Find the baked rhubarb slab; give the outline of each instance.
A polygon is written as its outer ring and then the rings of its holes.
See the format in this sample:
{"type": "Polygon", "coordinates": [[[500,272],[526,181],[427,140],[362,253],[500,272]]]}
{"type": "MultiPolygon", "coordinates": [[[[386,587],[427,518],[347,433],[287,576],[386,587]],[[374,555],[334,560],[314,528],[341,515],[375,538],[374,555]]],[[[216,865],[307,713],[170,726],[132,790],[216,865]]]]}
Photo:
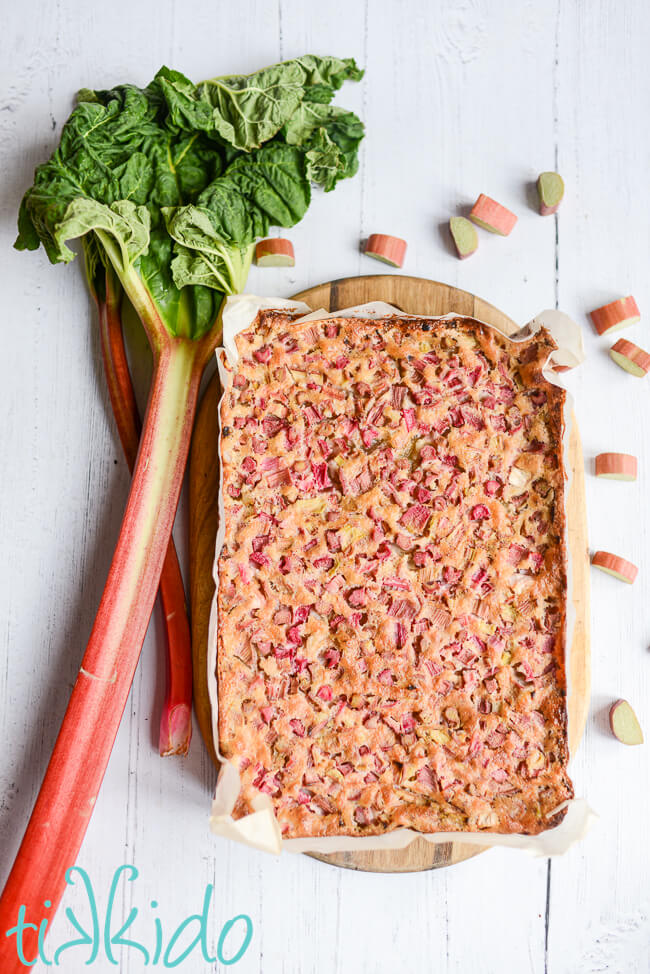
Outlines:
{"type": "Polygon", "coordinates": [[[219,749],[241,774],[241,789],[232,817],[252,813],[261,794],[270,797],[283,837],[378,834],[403,826],[424,832],[469,831],[536,834],[560,822],[557,806],[574,795],[567,772],[565,479],[562,456],[564,391],[543,378],[542,369],[555,344],[544,328],[526,342],[514,342],[473,318],[332,318],[302,322],[284,312],[265,311],[236,340],[239,360],[221,404],[221,457],[225,541],[218,560],[217,684],[219,749]]]}

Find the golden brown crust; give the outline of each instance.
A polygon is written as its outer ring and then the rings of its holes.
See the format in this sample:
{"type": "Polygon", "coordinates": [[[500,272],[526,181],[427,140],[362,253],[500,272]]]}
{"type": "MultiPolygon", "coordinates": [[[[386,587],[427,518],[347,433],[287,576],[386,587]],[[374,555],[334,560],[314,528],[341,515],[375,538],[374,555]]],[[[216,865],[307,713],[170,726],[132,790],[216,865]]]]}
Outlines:
{"type": "Polygon", "coordinates": [[[225,542],[219,561],[217,670],[220,750],[239,767],[243,785],[233,816],[250,813],[256,794],[270,795],[284,837],[375,834],[405,826],[422,831],[486,831],[535,834],[558,823],[564,815],[553,811],[574,793],[567,772],[565,641],[566,623],[565,475],[562,456],[564,391],[543,378],[542,369],[554,345],[546,330],[519,344],[473,319],[329,319],[297,325],[285,312],[262,312],[249,330],[237,337],[240,365],[221,405],[225,542]]]}

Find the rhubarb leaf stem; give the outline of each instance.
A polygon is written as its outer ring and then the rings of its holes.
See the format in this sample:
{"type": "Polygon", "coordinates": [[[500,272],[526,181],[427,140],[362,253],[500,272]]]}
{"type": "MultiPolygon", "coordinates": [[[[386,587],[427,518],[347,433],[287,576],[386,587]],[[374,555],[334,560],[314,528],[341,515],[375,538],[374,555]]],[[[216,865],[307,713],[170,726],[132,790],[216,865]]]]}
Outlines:
{"type": "MultiPolygon", "coordinates": [[[[191,738],[192,672],[191,639],[184,587],[177,553],[172,537],[167,550],[160,580],[160,591],[166,640],[166,692],[160,719],[159,748],[161,756],[187,755],[191,738]]],[[[128,364],[124,342],[120,307],[122,291],[113,268],[109,266],[105,271],[105,294],[97,296],[102,354],[110,397],[117,428],[129,469],[133,472],[137,456],[141,424],[128,364]]]]}
{"type": "MultiPolygon", "coordinates": [[[[135,470],[123,522],[100,606],[46,774],[24,837],[0,901],[0,930],[4,932],[16,924],[20,905],[25,905],[28,920],[42,915],[43,901],[49,898],[55,911],[65,889],[65,873],[75,862],[94,807],[126,702],[153,606],[179,498],[206,351],[202,344],[172,338],[154,353],[154,376],[135,470]]],[[[5,974],[16,974],[24,969],[18,958],[14,941],[4,936],[0,938],[0,970],[5,974]]],[[[36,930],[25,932],[25,956],[35,956],[37,948],[36,930]]]]}

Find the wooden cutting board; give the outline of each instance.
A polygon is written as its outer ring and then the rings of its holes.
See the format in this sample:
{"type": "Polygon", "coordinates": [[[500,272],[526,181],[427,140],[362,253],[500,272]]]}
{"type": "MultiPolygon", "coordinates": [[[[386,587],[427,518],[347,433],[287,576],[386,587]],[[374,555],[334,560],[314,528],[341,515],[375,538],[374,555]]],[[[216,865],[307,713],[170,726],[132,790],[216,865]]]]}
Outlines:
{"type": "MultiPolygon", "coordinates": [[[[211,715],[207,687],[207,658],[208,624],[214,589],[212,574],[218,515],[217,406],[220,395],[219,378],[215,375],[207,388],[200,407],[194,433],[190,459],[190,587],[194,673],[194,696],[196,712],[202,735],[213,760],[217,764],[212,738],[211,715]]],[[[315,309],[337,310],[374,300],[385,300],[407,313],[438,316],[451,312],[477,317],[511,335],[519,327],[501,311],[468,292],[429,280],[399,275],[373,275],[364,277],[342,279],[316,286],[294,296],[315,309]]],[[[573,422],[569,445],[570,463],[573,476],[568,501],[569,536],[573,574],[573,597],[576,619],[571,656],[569,695],[570,752],[574,755],[582,736],[588,711],[590,687],[589,597],[589,565],[582,450],[577,425],[573,422]]],[[[457,841],[432,844],[418,838],[404,850],[343,853],[315,857],[329,863],[349,868],[380,872],[409,872],[442,867],[465,860],[486,850],[457,841]]]]}

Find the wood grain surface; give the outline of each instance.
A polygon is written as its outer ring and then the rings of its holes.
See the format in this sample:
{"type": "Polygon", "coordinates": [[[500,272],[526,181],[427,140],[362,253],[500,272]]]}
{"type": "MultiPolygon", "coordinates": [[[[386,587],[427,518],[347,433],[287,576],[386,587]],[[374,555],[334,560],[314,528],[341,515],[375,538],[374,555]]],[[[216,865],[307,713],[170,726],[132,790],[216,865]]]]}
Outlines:
{"type": "MultiPolygon", "coordinates": [[[[212,759],[216,762],[212,733],[210,702],[207,689],[207,654],[209,617],[214,589],[212,573],[218,518],[218,496],[219,474],[217,458],[219,379],[216,373],[206,390],[196,423],[190,459],[189,495],[190,509],[190,590],[194,663],[195,709],[203,737],[212,759]]],[[[479,318],[511,335],[519,327],[497,308],[466,291],[434,281],[400,275],[371,275],[341,279],[310,288],[295,295],[315,310],[321,308],[332,311],[374,300],[386,301],[411,314],[439,315],[454,312],[479,318]]],[[[573,578],[573,597],[576,619],[570,658],[569,687],[569,733],[571,755],[575,753],[584,730],[589,706],[590,680],[589,601],[589,566],[584,481],[584,464],[577,424],[573,421],[570,433],[569,452],[572,477],[567,506],[573,578]]],[[[411,872],[453,865],[486,850],[461,842],[430,843],[418,838],[404,850],[346,852],[314,857],[329,863],[348,868],[378,872],[411,872]]]]}

